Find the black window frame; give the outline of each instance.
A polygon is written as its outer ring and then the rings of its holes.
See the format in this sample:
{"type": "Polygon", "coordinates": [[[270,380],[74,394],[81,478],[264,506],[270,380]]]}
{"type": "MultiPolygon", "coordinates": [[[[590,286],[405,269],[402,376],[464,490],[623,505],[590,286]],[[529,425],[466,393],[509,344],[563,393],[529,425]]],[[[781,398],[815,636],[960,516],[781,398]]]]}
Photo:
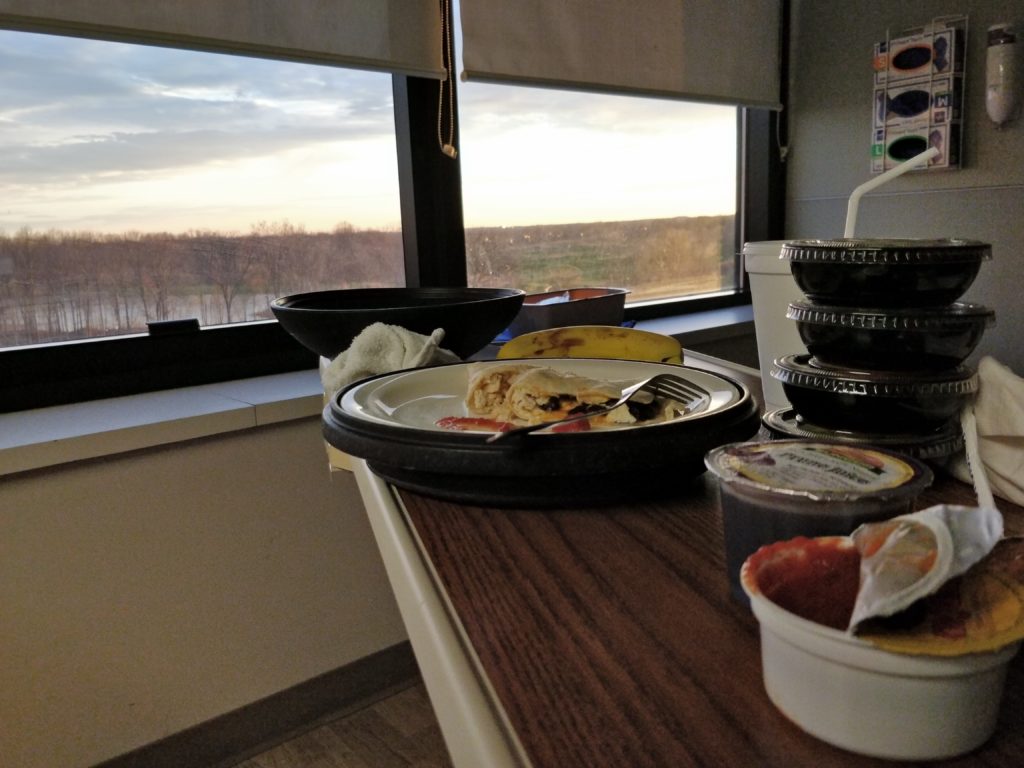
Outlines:
{"type": "MultiPolygon", "coordinates": [[[[152,328],[151,333],[0,349],[0,412],[16,411],[317,368],[319,358],[293,340],[274,320],[223,326],[152,328]]],[[[407,287],[463,286],[467,283],[465,243],[459,162],[440,153],[436,135],[438,82],[432,79],[392,75],[406,282],[407,287]]],[[[783,231],[784,172],[777,148],[782,145],[780,114],[766,110],[738,108],[736,237],[737,251],[743,242],[780,239],[783,231]]],[[[627,318],[641,320],[751,303],[740,256],[737,252],[735,289],[708,296],[649,302],[627,307],[627,318]]]]}

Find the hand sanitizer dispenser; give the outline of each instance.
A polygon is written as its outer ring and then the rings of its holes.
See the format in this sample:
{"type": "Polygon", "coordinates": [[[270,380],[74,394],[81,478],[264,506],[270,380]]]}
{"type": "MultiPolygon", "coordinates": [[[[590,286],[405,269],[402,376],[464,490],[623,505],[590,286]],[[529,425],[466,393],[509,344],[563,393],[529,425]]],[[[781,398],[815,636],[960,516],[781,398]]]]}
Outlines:
{"type": "Polygon", "coordinates": [[[1018,92],[1020,88],[1019,62],[1015,30],[1007,23],[994,24],[988,28],[988,43],[986,59],[986,109],[989,117],[997,126],[1001,126],[1014,117],[1017,110],[1018,92]]]}

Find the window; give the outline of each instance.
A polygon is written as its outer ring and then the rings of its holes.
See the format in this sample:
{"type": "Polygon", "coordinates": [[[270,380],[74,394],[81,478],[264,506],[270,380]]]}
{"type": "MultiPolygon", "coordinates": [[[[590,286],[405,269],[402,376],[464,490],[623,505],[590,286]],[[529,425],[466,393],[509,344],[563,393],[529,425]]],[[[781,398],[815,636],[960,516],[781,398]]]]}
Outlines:
{"type": "Polygon", "coordinates": [[[735,239],[737,118],[735,108],[638,97],[614,96],[469,82],[460,87],[459,109],[468,271],[471,284],[500,287],[510,285],[534,292],[589,285],[630,288],[630,303],[735,290],[735,239]]]}
{"type": "Polygon", "coordinates": [[[314,367],[317,360],[267,318],[265,300],[272,295],[345,285],[511,284],[530,290],[570,281],[622,284],[634,290],[632,317],[672,313],[748,300],[737,284],[736,243],[778,237],[776,170],[771,170],[772,122],[765,111],[724,109],[624,97],[577,97],[598,119],[583,119],[567,95],[508,87],[460,86],[461,150],[458,164],[439,155],[437,144],[437,81],[410,76],[372,74],[332,67],[6,32],[0,34],[4,95],[0,147],[6,156],[0,180],[6,186],[0,238],[0,412],[314,367]],[[628,210],[629,187],[639,179],[618,175],[612,183],[626,193],[598,211],[603,195],[543,219],[536,189],[522,193],[531,205],[502,224],[486,215],[484,204],[508,183],[486,166],[487,126],[495,97],[520,130],[519,157],[546,157],[540,130],[554,120],[559,134],[635,144],[590,147],[597,182],[622,165],[623,153],[647,154],[645,162],[659,165],[670,205],[642,214],[628,210]],[[703,139],[689,132],[709,119],[733,142],[720,150],[721,178],[741,180],[735,202],[697,211],[683,205],[691,190],[709,191],[699,178],[680,180],[664,160],[665,147],[639,140],[652,121],[668,123],[660,137],[680,141],[679,160],[703,139]],[[566,243],[567,225],[585,224],[590,238],[581,252],[576,239],[545,266],[546,274],[480,253],[479,244],[492,227],[519,227],[520,246],[547,227],[566,243]],[[678,219],[706,220],[700,269],[685,275],[680,240],[692,238],[672,228],[678,219]],[[198,112],[216,118],[195,130],[208,152],[184,157],[176,153],[188,143],[160,143],[167,131],[184,129],[198,112]],[[359,146],[359,167],[326,161],[302,175],[304,158],[359,146]],[[309,140],[305,150],[294,144],[286,162],[274,161],[272,150],[293,129],[309,140]],[[191,192],[186,204],[152,196],[156,178],[191,192]],[[121,96],[145,83],[149,114],[135,117],[121,96]],[[145,321],[199,317],[202,329],[145,327],[145,321]],[[631,273],[638,236],[660,260],[631,273]],[[23,281],[17,246],[32,254],[42,271],[23,281]],[[16,172],[50,170],[33,185],[13,187],[16,172]],[[131,205],[113,217],[115,191],[132,190],[131,205]],[[145,53],[164,65],[164,79],[135,59],[145,53]],[[592,272],[590,258],[574,264],[575,255],[598,252],[604,272],[592,272]],[[122,77],[116,92],[98,90],[104,75],[122,77]],[[76,110],[88,120],[63,126],[56,118],[76,110]],[[63,95],[50,101],[25,99],[59,86],[63,95]],[[369,199],[376,204],[374,216],[356,215],[357,206],[369,199]],[[186,185],[176,173],[186,167],[201,173],[186,185]],[[247,153],[248,164],[229,173],[228,162],[247,153]],[[61,193],[58,204],[38,205],[45,192],[61,193]],[[90,60],[84,65],[61,46],[70,46],[90,60]],[[128,161],[142,162],[145,173],[128,172],[128,161]],[[28,141],[17,130],[28,123],[35,131],[28,141]],[[220,192],[213,202],[199,197],[209,189],[220,192]],[[347,246],[356,257],[342,270],[347,246]],[[260,198],[240,216],[254,190],[260,198]],[[226,264],[214,270],[212,252],[226,264]],[[244,181],[236,195],[226,185],[244,181]]]}
{"type": "Polygon", "coordinates": [[[390,75],[337,68],[18,32],[0,32],[0,99],[5,111],[0,147],[4,157],[0,185],[5,204],[0,214],[0,348],[147,332],[147,323],[197,318],[202,326],[270,319],[269,301],[277,296],[322,288],[400,285],[404,283],[390,75]]]}

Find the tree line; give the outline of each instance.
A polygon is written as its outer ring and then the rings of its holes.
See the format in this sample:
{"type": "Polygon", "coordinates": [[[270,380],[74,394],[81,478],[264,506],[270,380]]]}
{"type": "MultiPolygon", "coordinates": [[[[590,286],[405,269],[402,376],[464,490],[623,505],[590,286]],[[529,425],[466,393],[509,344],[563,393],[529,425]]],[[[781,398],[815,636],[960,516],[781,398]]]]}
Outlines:
{"type": "MultiPolygon", "coordinates": [[[[245,234],[195,230],[177,234],[128,232],[120,234],[63,231],[0,233],[0,347],[145,332],[147,322],[195,317],[204,325],[270,319],[269,301],[278,296],[324,289],[403,285],[404,269],[400,231],[358,228],[342,223],[329,232],[311,232],[287,222],[259,222],[245,234]]],[[[631,299],[717,290],[732,279],[732,217],[684,217],[641,221],[466,229],[467,263],[471,286],[516,287],[532,292],[588,285],[631,287],[631,299]]]]}
{"type": "Polygon", "coordinates": [[[181,234],[132,232],[117,234],[18,231],[12,235],[0,235],[0,347],[147,331],[147,322],[198,316],[203,326],[270,318],[269,301],[276,296],[328,287],[341,288],[399,284],[403,272],[400,232],[379,230],[358,231],[344,224],[329,232],[310,232],[288,223],[258,224],[246,235],[196,230],[181,234]]]}

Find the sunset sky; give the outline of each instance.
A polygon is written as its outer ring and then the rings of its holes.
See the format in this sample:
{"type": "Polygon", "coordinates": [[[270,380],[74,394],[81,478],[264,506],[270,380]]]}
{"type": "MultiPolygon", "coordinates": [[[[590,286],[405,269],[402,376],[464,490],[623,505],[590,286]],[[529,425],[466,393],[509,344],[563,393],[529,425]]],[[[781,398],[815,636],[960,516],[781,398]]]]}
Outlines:
{"type": "MultiPolygon", "coordinates": [[[[312,230],[332,229],[338,223],[398,229],[399,212],[390,75],[352,70],[0,31],[0,230],[10,234],[20,229],[113,232],[206,229],[245,232],[258,222],[288,222],[312,230]]],[[[460,82],[464,207],[467,226],[599,221],[731,213],[735,203],[735,111],[731,108],[460,82]]]]}

